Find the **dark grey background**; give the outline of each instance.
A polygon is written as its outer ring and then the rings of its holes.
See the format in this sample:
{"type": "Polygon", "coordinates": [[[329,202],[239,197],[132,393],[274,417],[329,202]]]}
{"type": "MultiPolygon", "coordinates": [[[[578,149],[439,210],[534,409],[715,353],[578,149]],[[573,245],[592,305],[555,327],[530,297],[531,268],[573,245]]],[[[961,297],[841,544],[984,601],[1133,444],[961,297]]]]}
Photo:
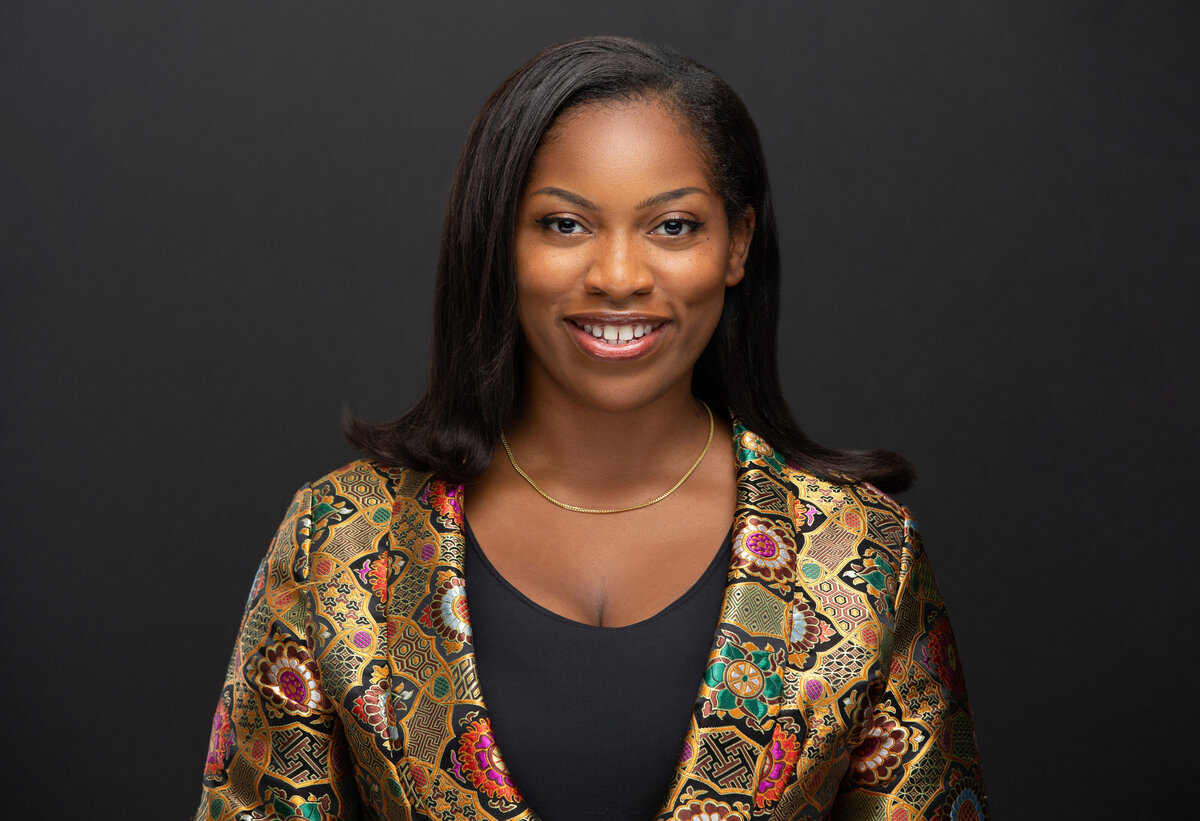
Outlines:
{"type": "Polygon", "coordinates": [[[3,594],[6,817],[183,818],[195,805],[212,709],[252,573],[295,487],[354,457],[335,428],[343,401],[370,418],[395,415],[415,399],[425,377],[432,273],[443,200],[454,159],[475,110],[504,76],[545,44],[584,33],[623,33],[670,44],[721,72],[743,96],[761,128],[777,194],[786,266],[780,341],[787,395],[807,431],[833,446],[894,447],[915,461],[923,478],[903,500],[916,509],[951,610],[966,668],[996,818],[1155,818],[1195,790],[1194,591],[1196,420],[1197,28],[1184,3],[1026,2],[451,3],[437,9],[398,2],[108,3],[24,2],[0,10],[0,265],[3,271],[3,594]]]}

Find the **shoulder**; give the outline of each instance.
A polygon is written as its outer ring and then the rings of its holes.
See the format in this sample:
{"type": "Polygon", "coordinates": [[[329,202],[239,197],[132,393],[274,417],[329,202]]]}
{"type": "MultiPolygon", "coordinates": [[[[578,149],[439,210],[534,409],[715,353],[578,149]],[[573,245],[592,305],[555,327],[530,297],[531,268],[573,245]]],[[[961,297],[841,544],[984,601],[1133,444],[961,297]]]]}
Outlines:
{"type": "Polygon", "coordinates": [[[377,552],[386,547],[381,542],[388,534],[394,513],[405,502],[413,502],[429,492],[432,474],[382,464],[372,459],[359,459],[331,471],[308,483],[297,492],[292,509],[305,520],[310,552],[321,552],[333,555],[340,562],[352,562],[360,555],[377,552]]]}
{"type": "Polygon", "coordinates": [[[798,504],[805,514],[814,509],[842,529],[859,537],[867,539],[898,554],[911,546],[917,526],[909,510],[887,494],[868,483],[851,483],[839,484],[827,482],[797,469],[789,469],[789,484],[796,494],[798,504]]]}
{"type": "Polygon", "coordinates": [[[314,517],[328,517],[341,516],[343,521],[358,513],[377,514],[382,509],[391,507],[399,500],[417,496],[433,478],[432,474],[401,467],[390,466],[371,459],[364,458],[350,462],[308,483],[312,493],[314,517]]]}
{"type": "Polygon", "coordinates": [[[768,482],[786,489],[792,521],[807,550],[823,556],[823,548],[833,555],[880,551],[898,568],[901,558],[919,547],[915,523],[909,510],[890,496],[869,483],[833,482],[817,477],[786,460],[758,435],[740,425],[735,425],[735,444],[741,480],[759,484],[768,482]]]}

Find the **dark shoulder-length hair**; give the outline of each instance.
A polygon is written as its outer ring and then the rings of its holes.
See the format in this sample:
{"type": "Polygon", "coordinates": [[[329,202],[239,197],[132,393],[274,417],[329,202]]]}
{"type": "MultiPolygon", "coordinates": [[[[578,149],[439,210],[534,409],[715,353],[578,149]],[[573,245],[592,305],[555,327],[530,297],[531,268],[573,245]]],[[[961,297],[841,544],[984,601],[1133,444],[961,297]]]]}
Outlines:
{"type": "Polygon", "coordinates": [[[835,450],[817,444],[804,434],[787,408],[778,379],[776,356],[780,263],[772,196],[757,129],[740,98],[717,74],[668,48],[620,37],[587,37],[548,47],[514,72],[487,100],[473,123],[454,174],[444,215],[436,284],[431,367],[424,395],[408,413],[389,423],[368,423],[347,414],[343,426],[348,439],[363,453],[383,463],[432,471],[451,482],[467,482],[486,470],[518,395],[521,374],[513,241],[519,203],[534,157],[548,130],[565,111],[582,104],[650,98],[668,105],[691,131],[708,159],[713,181],[732,223],[753,208],[756,218],[743,281],[727,290],[721,320],[693,372],[693,393],[714,408],[726,408],[800,469],[834,482],[869,482],[885,490],[903,490],[913,478],[911,466],[892,452],[835,450]]]}

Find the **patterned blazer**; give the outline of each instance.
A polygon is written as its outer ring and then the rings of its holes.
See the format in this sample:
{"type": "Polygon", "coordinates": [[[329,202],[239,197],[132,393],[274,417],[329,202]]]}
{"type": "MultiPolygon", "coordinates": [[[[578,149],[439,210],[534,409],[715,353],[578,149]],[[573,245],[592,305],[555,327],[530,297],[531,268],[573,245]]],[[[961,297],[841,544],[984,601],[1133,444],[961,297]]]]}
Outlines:
{"type": "MultiPolygon", "coordinates": [[[[833,485],[792,468],[764,441],[735,420],[733,445],[739,462],[734,540],[722,612],[674,777],[656,821],[750,821],[754,819],[973,820],[988,816],[962,670],[941,596],[909,512],[872,486],[833,485]]],[[[198,819],[494,819],[536,821],[505,767],[477,678],[464,576],[461,490],[430,475],[359,460],[298,491],[253,583],[213,722],[198,819]]]]}

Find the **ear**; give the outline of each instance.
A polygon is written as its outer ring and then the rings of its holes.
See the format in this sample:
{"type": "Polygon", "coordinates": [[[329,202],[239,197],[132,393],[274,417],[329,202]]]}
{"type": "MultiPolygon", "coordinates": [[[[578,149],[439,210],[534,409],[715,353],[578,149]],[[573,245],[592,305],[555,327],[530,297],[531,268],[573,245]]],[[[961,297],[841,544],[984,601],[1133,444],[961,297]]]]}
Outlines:
{"type": "Polygon", "coordinates": [[[739,219],[730,223],[730,235],[729,258],[725,281],[726,287],[731,287],[738,284],[745,276],[745,264],[754,234],[756,221],[754,209],[748,207],[739,219]]]}

